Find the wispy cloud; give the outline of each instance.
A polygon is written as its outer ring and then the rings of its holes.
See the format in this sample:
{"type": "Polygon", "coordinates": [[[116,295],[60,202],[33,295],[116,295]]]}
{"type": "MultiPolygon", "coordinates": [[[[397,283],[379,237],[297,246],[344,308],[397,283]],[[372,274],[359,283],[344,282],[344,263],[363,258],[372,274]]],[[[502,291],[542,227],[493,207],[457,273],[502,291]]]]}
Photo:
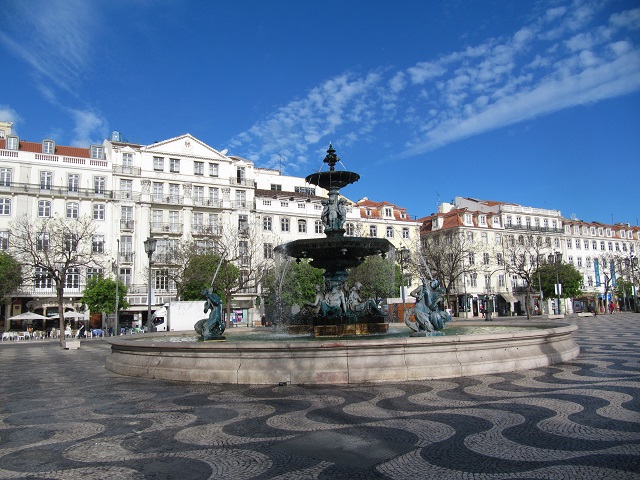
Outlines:
{"type": "Polygon", "coordinates": [[[616,12],[607,19],[599,10],[600,2],[578,0],[565,6],[555,6],[531,23],[522,26],[509,37],[490,38],[479,44],[432,59],[423,59],[403,70],[371,72],[367,74],[345,73],[311,90],[303,99],[292,101],[232,140],[232,148],[247,152],[262,164],[276,165],[280,160],[279,153],[296,164],[323,149],[332,138],[346,139],[350,142],[375,140],[384,143],[389,129],[401,124],[405,143],[397,157],[416,156],[462,139],[569,108],[623,95],[640,89],[640,48],[637,34],[640,27],[640,9],[616,12]]]}
{"type": "Polygon", "coordinates": [[[106,121],[89,107],[78,108],[69,106],[69,100],[65,100],[66,105],[62,104],[61,97],[77,98],[76,91],[83,81],[86,74],[93,66],[92,43],[101,24],[99,8],[93,3],[82,0],[52,0],[28,2],[16,0],[3,1],[3,14],[5,18],[0,31],[0,44],[16,57],[29,65],[32,69],[36,86],[45,100],[70,116],[74,124],[72,145],[84,146],[104,138],[107,130],[106,121]]]}

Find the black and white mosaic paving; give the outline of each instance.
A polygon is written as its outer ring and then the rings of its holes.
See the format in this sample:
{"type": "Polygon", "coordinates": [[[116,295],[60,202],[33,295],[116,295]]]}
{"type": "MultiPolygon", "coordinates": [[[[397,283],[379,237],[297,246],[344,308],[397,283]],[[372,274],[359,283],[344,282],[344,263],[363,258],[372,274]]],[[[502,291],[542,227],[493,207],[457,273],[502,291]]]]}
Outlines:
{"type": "Polygon", "coordinates": [[[640,313],[565,319],[580,326],[576,335],[582,355],[568,363],[514,373],[432,381],[356,386],[238,386],[183,383],[119,376],[103,368],[110,347],[102,340],[86,340],[78,351],[63,351],[54,341],[4,342],[0,345],[0,478],[93,479],[262,479],[386,479],[640,479],[640,313]]]}

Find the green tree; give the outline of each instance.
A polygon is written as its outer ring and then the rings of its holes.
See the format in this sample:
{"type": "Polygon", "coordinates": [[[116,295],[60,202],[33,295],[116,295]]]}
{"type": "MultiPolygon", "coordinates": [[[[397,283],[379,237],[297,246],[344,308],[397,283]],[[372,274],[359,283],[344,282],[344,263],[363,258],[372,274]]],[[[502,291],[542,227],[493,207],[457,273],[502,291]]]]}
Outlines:
{"type": "Polygon", "coordinates": [[[280,297],[285,305],[303,305],[304,303],[313,301],[315,297],[315,286],[319,284],[323,284],[322,270],[311,266],[308,260],[302,260],[298,263],[290,258],[281,263],[286,263],[283,268],[277,269],[271,269],[265,279],[264,285],[271,294],[271,302],[275,301],[276,297],[280,297]]]}
{"type": "MultiPolygon", "coordinates": [[[[109,314],[115,313],[116,287],[116,280],[96,276],[89,279],[81,299],[92,312],[103,312],[109,314]]],[[[125,299],[127,292],[127,288],[123,283],[118,280],[118,310],[126,309],[130,306],[125,299]]]]}
{"type": "MultiPolygon", "coordinates": [[[[189,258],[185,266],[183,274],[183,282],[178,292],[181,299],[186,301],[203,300],[202,290],[207,289],[211,287],[211,283],[221,260],[219,255],[212,253],[206,253],[199,255],[195,255],[189,258]]],[[[217,290],[219,294],[222,292],[217,290]]]]}
{"type": "Polygon", "coordinates": [[[21,264],[11,255],[1,250],[0,255],[0,279],[3,279],[0,282],[0,303],[2,303],[3,299],[17,289],[23,283],[22,269],[21,264]]]}
{"type": "Polygon", "coordinates": [[[546,263],[539,266],[540,279],[542,286],[543,293],[545,298],[553,298],[557,297],[555,290],[555,285],[558,279],[562,286],[561,298],[570,298],[582,296],[581,288],[583,279],[582,275],[573,265],[566,263],[546,263]]]}
{"type": "Polygon", "coordinates": [[[377,303],[380,299],[384,298],[397,296],[396,285],[400,286],[396,279],[401,278],[400,266],[378,255],[374,255],[365,259],[358,267],[351,269],[349,280],[350,286],[358,282],[362,284],[362,290],[363,298],[369,298],[374,299],[377,303]]]}

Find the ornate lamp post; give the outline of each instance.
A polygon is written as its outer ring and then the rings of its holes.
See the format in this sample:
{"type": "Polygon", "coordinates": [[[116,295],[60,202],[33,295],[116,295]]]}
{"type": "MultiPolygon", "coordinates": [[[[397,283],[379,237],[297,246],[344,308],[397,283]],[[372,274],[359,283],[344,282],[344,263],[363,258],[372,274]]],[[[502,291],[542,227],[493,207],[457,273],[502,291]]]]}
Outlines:
{"type": "Polygon", "coordinates": [[[562,312],[560,300],[560,296],[562,292],[562,286],[559,281],[559,271],[560,265],[562,261],[562,253],[556,251],[555,254],[556,279],[556,286],[555,288],[557,296],[557,304],[558,314],[562,314],[562,312]]]}
{"type": "Polygon", "coordinates": [[[118,335],[119,329],[118,321],[119,299],[119,291],[118,293],[119,285],[119,257],[120,251],[119,253],[120,242],[117,238],[117,248],[116,259],[115,264],[112,265],[115,276],[115,280],[116,284],[115,289],[115,308],[114,331],[114,335],[118,335]]]}
{"type": "Polygon", "coordinates": [[[149,332],[152,331],[151,308],[152,294],[151,296],[152,288],[152,256],[156,249],[157,239],[150,236],[144,242],[144,249],[148,256],[149,262],[148,270],[149,268],[148,291],[148,306],[147,327],[149,332]]]}

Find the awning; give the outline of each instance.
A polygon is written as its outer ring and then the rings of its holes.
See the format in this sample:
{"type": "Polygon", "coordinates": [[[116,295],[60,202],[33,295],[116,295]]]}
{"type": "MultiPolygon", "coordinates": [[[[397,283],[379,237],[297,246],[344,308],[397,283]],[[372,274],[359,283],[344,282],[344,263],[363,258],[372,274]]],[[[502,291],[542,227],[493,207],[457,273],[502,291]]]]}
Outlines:
{"type": "Polygon", "coordinates": [[[500,297],[501,295],[507,302],[512,303],[518,302],[518,301],[515,296],[509,293],[500,293],[500,297]]]}

